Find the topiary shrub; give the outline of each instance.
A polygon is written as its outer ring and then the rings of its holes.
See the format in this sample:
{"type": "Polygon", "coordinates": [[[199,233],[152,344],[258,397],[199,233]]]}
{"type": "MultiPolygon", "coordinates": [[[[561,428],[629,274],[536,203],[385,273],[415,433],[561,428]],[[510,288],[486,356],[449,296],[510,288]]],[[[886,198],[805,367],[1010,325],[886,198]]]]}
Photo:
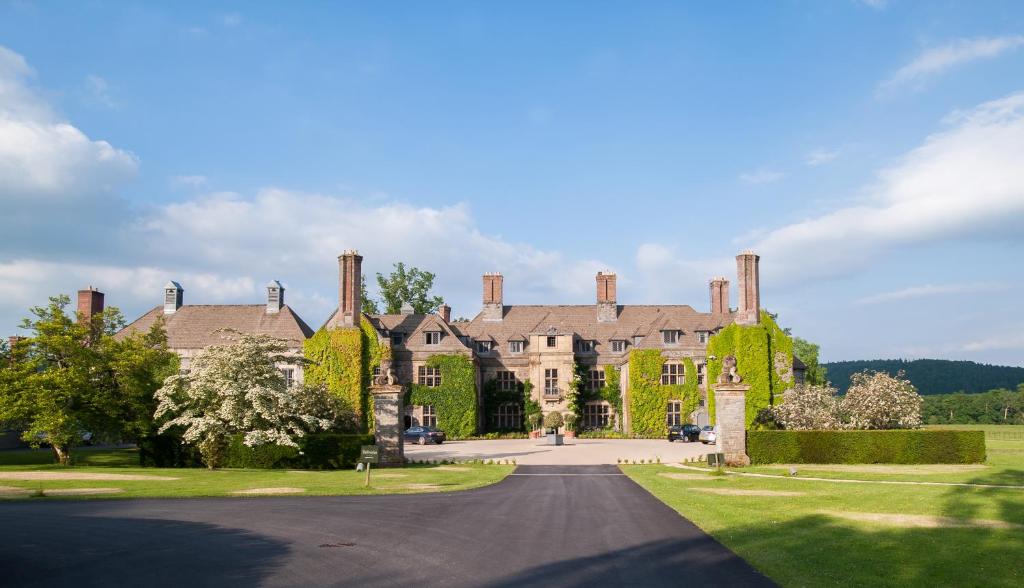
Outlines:
{"type": "Polygon", "coordinates": [[[562,413],[558,411],[552,411],[544,416],[544,425],[546,428],[553,429],[557,432],[558,428],[562,426],[564,421],[562,413]]]}
{"type": "Polygon", "coordinates": [[[564,415],[564,424],[567,431],[575,431],[575,426],[577,422],[577,418],[576,414],[571,413],[564,415]]]}
{"type": "Polygon", "coordinates": [[[747,434],[747,452],[753,464],[789,463],[846,464],[892,463],[897,464],[981,463],[987,458],[984,431],[924,430],[780,431],[763,431],[749,430],[747,434]]]}
{"type": "Polygon", "coordinates": [[[291,467],[295,458],[299,456],[299,450],[293,447],[284,446],[275,444],[263,444],[250,447],[245,445],[243,435],[238,434],[231,437],[223,463],[223,467],[232,468],[246,468],[267,469],[291,467]]]}
{"type": "Polygon", "coordinates": [[[543,417],[540,412],[530,414],[527,418],[527,421],[531,431],[535,431],[539,429],[542,421],[543,417]]]}

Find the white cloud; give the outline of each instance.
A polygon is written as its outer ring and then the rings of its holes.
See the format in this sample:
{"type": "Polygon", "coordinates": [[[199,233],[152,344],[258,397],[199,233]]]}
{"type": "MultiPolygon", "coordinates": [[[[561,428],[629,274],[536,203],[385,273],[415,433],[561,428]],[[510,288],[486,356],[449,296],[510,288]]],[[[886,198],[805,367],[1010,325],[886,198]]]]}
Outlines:
{"type": "Polygon", "coordinates": [[[968,352],[981,352],[1003,350],[1011,350],[1024,349],[1024,334],[1019,327],[1015,332],[989,336],[973,340],[963,345],[962,350],[968,352]]]}
{"type": "Polygon", "coordinates": [[[228,13],[223,18],[223,22],[226,26],[230,27],[234,27],[239,26],[242,22],[242,16],[238,13],[228,13]]]}
{"type": "Polygon", "coordinates": [[[768,169],[761,169],[740,174],[740,178],[743,182],[756,185],[772,183],[780,180],[786,175],[781,172],[768,169]]]}
{"type": "Polygon", "coordinates": [[[955,113],[946,120],[952,127],[929,137],[894,166],[879,173],[875,184],[867,188],[865,197],[859,202],[825,215],[797,222],[771,231],[753,244],[759,253],[773,260],[771,267],[787,275],[839,275],[858,270],[882,251],[901,245],[967,237],[1021,239],[1019,227],[1024,220],[1024,92],[983,104],[969,111],[955,113]]]}
{"type": "Polygon", "coordinates": [[[203,175],[178,175],[171,178],[172,185],[185,188],[196,190],[204,188],[208,185],[208,178],[203,175]]]}
{"type": "Polygon", "coordinates": [[[97,75],[91,74],[86,77],[86,86],[90,99],[94,102],[108,108],[116,108],[117,105],[110,95],[110,90],[108,82],[103,78],[97,75]]]}
{"type": "Polygon", "coordinates": [[[7,213],[18,212],[12,206],[31,206],[43,211],[52,204],[63,204],[113,192],[135,175],[138,165],[136,158],[130,153],[115,148],[105,141],[91,139],[74,126],[57,118],[52,112],[48,104],[29,87],[27,81],[34,74],[21,56],[0,46],[0,187],[7,213]]]}
{"type": "Polygon", "coordinates": [[[951,284],[914,286],[864,297],[856,301],[857,304],[866,305],[902,300],[957,294],[988,292],[1003,290],[1007,288],[1005,284],[990,282],[982,282],[980,283],[957,283],[951,284]]]}
{"type": "Polygon", "coordinates": [[[817,148],[807,153],[804,158],[804,164],[813,167],[828,163],[836,159],[839,154],[839,150],[831,150],[823,148],[817,148]]]}
{"type": "Polygon", "coordinates": [[[932,76],[937,75],[955,66],[981,59],[991,58],[1024,45],[1024,35],[996,37],[983,37],[971,39],[960,39],[945,45],[928,49],[924,51],[910,62],[897,70],[892,76],[880,84],[880,89],[887,89],[910,83],[918,83],[932,76]]]}

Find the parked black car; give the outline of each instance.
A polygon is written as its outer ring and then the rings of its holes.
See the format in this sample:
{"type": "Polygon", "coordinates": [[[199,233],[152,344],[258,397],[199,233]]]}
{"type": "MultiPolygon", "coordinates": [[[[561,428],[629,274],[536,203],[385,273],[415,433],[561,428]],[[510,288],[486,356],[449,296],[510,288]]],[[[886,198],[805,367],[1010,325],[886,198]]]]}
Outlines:
{"type": "Polygon", "coordinates": [[[697,441],[701,430],[697,425],[691,424],[686,424],[682,425],[673,425],[669,427],[668,436],[668,441],[672,442],[676,440],[681,440],[685,442],[690,442],[697,441]]]}
{"type": "Polygon", "coordinates": [[[405,442],[414,442],[423,445],[430,443],[440,444],[444,442],[446,437],[444,432],[434,427],[424,426],[412,426],[404,432],[404,438],[405,442]]]}

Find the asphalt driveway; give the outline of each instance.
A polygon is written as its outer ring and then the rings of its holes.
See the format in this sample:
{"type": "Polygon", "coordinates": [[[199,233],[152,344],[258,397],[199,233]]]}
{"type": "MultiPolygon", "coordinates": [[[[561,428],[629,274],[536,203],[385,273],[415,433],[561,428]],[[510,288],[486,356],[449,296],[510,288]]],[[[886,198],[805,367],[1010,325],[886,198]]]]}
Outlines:
{"type": "Polygon", "coordinates": [[[503,482],[481,489],[452,493],[358,497],[318,497],[17,502],[0,504],[0,586],[99,586],[122,585],[169,586],[517,586],[770,586],[772,582],[611,466],[521,466],[503,482]]]}

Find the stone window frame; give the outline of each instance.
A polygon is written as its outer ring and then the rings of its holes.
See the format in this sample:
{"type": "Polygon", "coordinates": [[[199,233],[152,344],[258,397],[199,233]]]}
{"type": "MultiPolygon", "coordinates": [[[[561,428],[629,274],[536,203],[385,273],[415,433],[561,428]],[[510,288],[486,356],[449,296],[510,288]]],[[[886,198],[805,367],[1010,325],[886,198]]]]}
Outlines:
{"type": "Polygon", "coordinates": [[[425,345],[439,345],[441,340],[442,331],[424,331],[425,339],[424,337],[425,345]]]}
{"type": "Polygon", "coordinates": [[[666,422],[667,426],[682,425],[682,400],[669,400],[666,407],[666,422]]]}
{"type": "Polygon", "coordinates": [[[417,384],[429,387],[439,387],[441,384],[441,372],[440,367],[431,367],[422,365],[418,367],[418,371],[417,384]]]}
{"type": "Polygon", "coordinates": [[[577,342],[577,348],[579,353],[594,353],[596,350],[597,343],[595,340],[585,339],[579,339],[577,342]]]}
{"type": "Polygon", "coordinates": [[[296,383],[295,376],[295,368],[281,368],[280,371],[285,382],[286,388],[290,388],[296,383]]]}
{"type": "Polygon", "coordinates": [[[519,340],[509,341],[509,353],[522,353],[524,349],[525,345],[523,341],[519,340]]]}
{"type": "Polygon", "coordinates": [[[583,421],[584,427],[594,429],[607,428],[611,422],[611,410],[610,403],[602,400],[600,401],[588,401],[583,407],[583,421]]]}
{"type": "Polygon", "coordinates": [[[676,329],[666,329],[662,330],[663,338],[663,343],[666,345],[678,345],[680,337],[680,331],[676,329]]]}
{"type": "Polygon", "coordinates": [[[560,390],[558,384],[558,368],[545,368],[544,373],[544,395],[547,397],[560,396],[560,390]]]}
{"type": "Polygon", "coordinates": [[[546,340],[547,348],[553,348],[557,347],[557,338],[556,336],[552,336],[548,335],[546,340]]]}
{"type": "Polygon", "coordinates": [[[611,351],[615,353],[621,353],[625,351],[626,341],[620,339],[616,339],[611,341],[611,351]]]}
{"type": "Polygon", "coordinates": [[[495,379],[498,383],[499,390],[504,391],[512,391],[516,390],[518,382],[514,371],[508,370],[497,370],[495,374],[495,379]]]}
{"type": "Polygon", "coordinates": [[[435,407],[432,405],[422,405],[422,411],[421,426],[437,428],[437,416],[435,407]]]}
{"type": "Polygon", "coordinates": [[[495,417],[495,425],[497,429],[516,430],[522,428],[522,408],[518,402],[505,402],[498,405],[495,417]]]}
{"type": "Polygon", "coordinates": [[[706,331],[697,331],[696,335],[698,343],[703,344],[707,344],[709,339],[709,333],[706,331]]]}
{"type": "Polygon", "coordinates": [[[685,369],[682,363],[678,362],[666,362],[662,364],[661,385],[680,385],[685,383],[685,369]]]}
{"type": "Polygon", "coordinates": [[[606,386],[606,377],[605,370],[599,366],[598,368],[589,370],[587,385],[589,390],[594,391],[602,389],[606,386]]]}
{"type": "Polygon", "coordinates": [[[698,385],[702,385],[705,383],[706,371],[706,364],[702,362],[697,362],[695,363],[697,382],[698,385]]]}
{"type": "Polygon", "coordinates": [[[390,334],[391,344],[394,345],[404,345],[404,333],[398,332],[393,332],[390,334]]]}
{"type": "Polygon", "coordinates": [[[476,340],[476,349],[477,353],[483,354],[490,353],[492,349],[492,341],[488,340],[476,340]]]}

